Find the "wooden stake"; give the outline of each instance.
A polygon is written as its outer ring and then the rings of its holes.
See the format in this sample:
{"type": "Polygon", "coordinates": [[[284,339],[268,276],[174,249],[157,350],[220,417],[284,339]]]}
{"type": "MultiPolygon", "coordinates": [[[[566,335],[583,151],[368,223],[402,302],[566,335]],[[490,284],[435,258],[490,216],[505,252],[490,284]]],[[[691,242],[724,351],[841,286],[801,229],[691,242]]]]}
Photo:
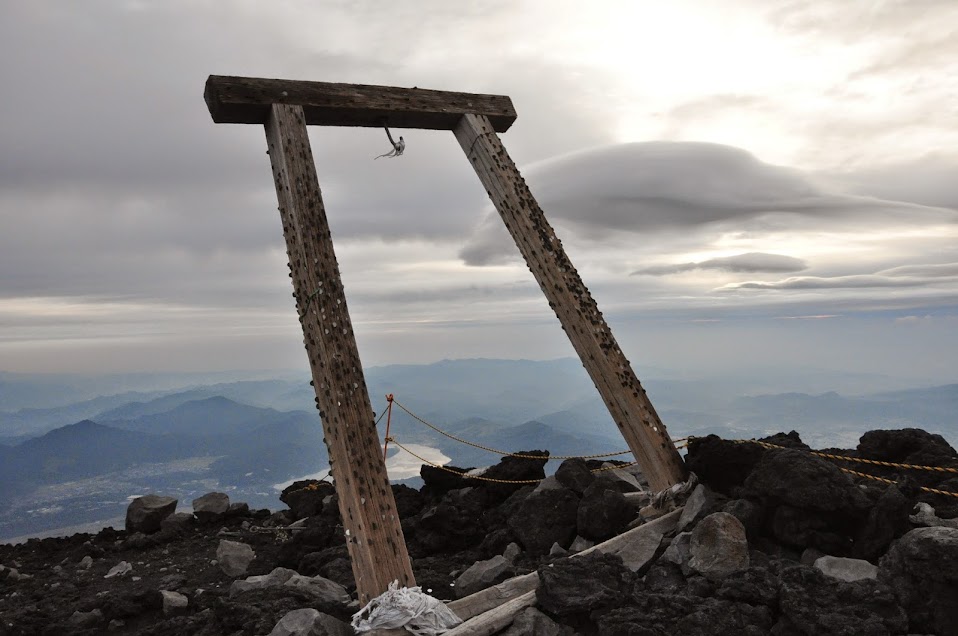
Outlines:
{"type": "Polygon", "coordinates": [[[555,233],[504,147],[489,119],[482,115],[466,114],[461,119],[454,133],[563,327],[650,484],[653,489],[662,490],[686,479],[685,467],[665,428],[587,288],[571,263],[555,233]]]}
{"type": "Polygon", "coordinates": [[[397,580],[406,587],[415,585],[412,569],[384,462],[334,250],[309,141],[303,107],[273,103],[265,128],[296,298],[316,396],[351,561],[361,606],[385,591],[390,581],[397,580]]]}

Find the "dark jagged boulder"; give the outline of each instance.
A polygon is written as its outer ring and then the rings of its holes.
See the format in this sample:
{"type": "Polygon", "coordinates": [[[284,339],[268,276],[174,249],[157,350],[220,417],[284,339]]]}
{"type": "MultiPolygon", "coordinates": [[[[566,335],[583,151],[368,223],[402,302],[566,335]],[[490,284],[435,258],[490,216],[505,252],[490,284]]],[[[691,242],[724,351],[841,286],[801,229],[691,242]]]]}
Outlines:
{"type": "Polygon", "coordinates": [[[834,514],[798,508],[787,505],[780,505],[774,508],[767,523],[768,530],[773,538],[783,545],[800,550],[807,548],[814,548],[823,552],[835,555],[844,555],[850,553],[853,543],[854,528],[847,521],[841,520],[837,522],[834,514]]]}
{"type": "Polygon", "coordinates": [[[401,519],[412,517],[419,513],[425,504],[426,499],[419,491],[402,484],[393,484],[392,489],[397,508],[398,513],[401,519]]]}
{"type": "Polygon", "coordinates": [[[216,521],[223,517],[230,509],[230,501],[227,494],[219,492],[210,492],[192,501],[193,513],[199,522],[204,523],[208,523],[216,521]]]}
{"type": "Polygon", "coordinates": [[[311,480],[298,480],[283,490],[280,496],[280,500],[287,505],[295,518],[300,519],[320,514],[323,510],[323,500],[328,496],[335,494],[335,487],[329,482],[309,479],[311,480]]]}
{"type": "Polygon", "coordinates": [[[857,449],[861,457],[889,462],[916,464],[935,466],[958,466],[958,453],[940,434],[933,434],[920,429],[908,428],[896,430],[875,430],[867,432],[861,437],[857,449]]]}
{"type": "Polygon", "coordinates": [[[752,470],[767,451],[763,448],[755,444],[738,443],[721,439],[713,434],[703,438],[694,438],[689,443],[686,464],[689,470],[697,475],[700,481],[708,485],[713,490],[734,497],[736,489],[742,486],[752,470]]]}
{"type": "MultiPolygon", "coordinates": [[[[529,459],[507,456],[484,472],[482,476],[487,479],[494,479],[512,482],[545,479],[544,469],[547,459],[529,459]]],[[[498,502],[503,501],[526,484],[518,483],[498,483],[480,480],[479,484],[489,494],[491,501],[498,502]]],[[[550,451],[544,450],[517,451],[517,455],[548,457],[550,451]]]]}
{"type": "Polygon", "coordinates": [[[598,542],[606,540],[621,533],[636,516],[624,495],[608,479],[598,478],[584,491],[582,499],[578,502],[577,519],[578,534],[593,541],[598,542]]]}
{"type": "Polygon", "coordinates": [[[442,554],[476,547],[481,543],[487,532],[481,520],[487,503],[486,496],[482,489],[472,487],[449,491],[438,504],[426,508],[418,515],[404,522],[403,527],[409,541],[410,537],[414,545],[416,554],[442,554]]]}
{"type": "Polygon", "coordinates": [[[781,450],[767,453],[755,467],[744,484],[749,497],[771,504],[785,504],[799,509],[841,514],[854,517],[862,515],[869,507],[868,500],[847,475],[832,463],[803,451],[793,450],[781,450]]]}
{"type": "Polygon", "coordinates": [[[906,614],[898,603],[890,587],[875,580],[864,580],[853,582],[845,582],[827,576],[815,568],[802,565],[784,567],[780,575],[779,605],[782,615],[774,633],[785,634],[852,636],[862,634],[887,635],[906,633],[908,626],[906,614]]]}
{"type": "Polygon", "coordinates": [[[623,563],[620,557],[593,552],[582,557],[557,561],[551,565],[540,567],[538,573],[540,584],[536,593],[539,606],[549,614],[562,617],[587,616],[592,613],[620,606],[629,598],[635,576],[623,563]]]}
{"type": "Polygon", "coordinates": [[[420,491],[423,496],[433,499],[438,499],[450,491],[475,485],[464,480],[462,476],[473,468],[462,468],[448,465],[441,468],[423,464],[420,470],[420,475],[424,484],[420,491]]]}
{"type": "Polygon", "coordinates": [[[126,512],[125,525],[126,530],[131,533],[135,532],[152,533],[160,530],[162,521],[174,513],[177,505],[177,499],[153,494],[149,494],[133,500],[129,505],[126,512]]]}
{"type": "Polygon", "coordinates": [[[913,506],[896,485],[888,485],[869,511],[867,519],[861,528],[854,542],[852,554],[857,558],[872,560],[876,559],[886,552],[891,542],[903,535],[912,528],[908,517],[913,506]]]}
{"type": "Polygon", "coordinates": [[[633,604],[606,612],[597,617],[599,636],[654,636],[678,634],[685,636],[758,636],[768,634],[773,622],[772,614],[767,608],[712,598],[700,598],[680,595],[645,593],[637,593],[633,604]]]}
{"type": "Polygon", "coordinates": [[[564,488],[545,490],[528,495],[514,510],[507,520],[508,527],[524,549],[532,555],[548,554],[554,542],[567,549],[577,534],[577,516],[580,498],[572,491],[564,488]]]}
{"type": "Polygon", "coordinates": [[[955,633],[958,625],[958,529],[942,527],[927,527],[912,530],[896,541],[880,562],[879,579],[891,586],[898,600],[908,613],[911,631],[916,632],[942,634],[955,633]]]}
{"type": "Polygon", "coordinates": [[[589,487],[595,479],[595,474],[591,472],[585,460],[578,458],[564,460],[555,472],[555,477],[561,484],[580,495],[589,487]]]}
{"type": "Polygon", "coordinates": [[[760,438],[760,441],[768,443],[773,445],[791,449],[808,451],[812,449],[800,439],[799,433],[794,430],[786,434],[781,432],[764,438],[760,438]]]}

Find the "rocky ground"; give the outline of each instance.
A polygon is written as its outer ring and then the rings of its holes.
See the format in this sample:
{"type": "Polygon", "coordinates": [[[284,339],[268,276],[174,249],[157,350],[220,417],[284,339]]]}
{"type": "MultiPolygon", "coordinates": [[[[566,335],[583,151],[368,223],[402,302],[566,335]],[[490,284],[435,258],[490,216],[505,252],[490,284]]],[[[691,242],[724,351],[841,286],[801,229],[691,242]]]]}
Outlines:
{"type": "MultiPolygon", "coordinates": [[[[685,634],[867,634],[958,634],[958,498],[923,492],[922,485],[958,493],[958,474],[842,464],[898,483],[890,484],[848,475],[834,462],[810,455],[795,432],[766,439],[787,449],[779,450],[707,437],[691,442],[687,462],[701,484],[677,502],[654,509],[640,476],[623,469],[591,473],[599,464],[570,459],[538,487],[471,481],[424,466],[422,491],[393,486],[418,584],[438,599],[454,599],[527,572],[538,572],[537,607],[524,610],[503,634],[599,634],[606,636],[685,634]],[[660,515],[676,504],[685,504],[646,557],[627,568],[620,557],[596,552],[568,559],[573,554],[660,515]]],[[[255,511],[216,492],[194,501],[194,514],[172,514],[177,502],[162,496],[142,498],[130,506],[126,529],[0,546],[0,636],[27,634],[275,634],[351,634],[346,624],[359,605],[349,597],[355,590],[332,486],[299,481],[281,496],[289,508],[281,512],[255,511]]],[[[958,454],[939,436],[912,430],[867,432],[856,449],[834,452],[886,461],[958,468],[958,454]]],[[[485,475],[507,479],[543,478],[543,462],[506,458],[485,475]]]]}

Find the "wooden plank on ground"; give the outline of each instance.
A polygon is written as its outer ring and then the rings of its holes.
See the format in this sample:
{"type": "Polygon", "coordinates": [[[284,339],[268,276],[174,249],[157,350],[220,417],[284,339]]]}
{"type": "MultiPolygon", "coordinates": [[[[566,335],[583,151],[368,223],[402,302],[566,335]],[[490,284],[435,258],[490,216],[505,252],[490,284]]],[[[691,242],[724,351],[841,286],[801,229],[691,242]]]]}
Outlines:
{"type": "Polygon", "coordinates": [[[664,426],[586,286],[566,254],[554,231],[501,142],[492,123],[483,115],[469,114],[463,116],[454,133],[561,324],[653,490],[660,491],[686,479],[686,469],[664,426]]]}
{"type": "Polygon", "coordinates": [[[265,129],[294,288],[319,411],[361,606],[388,589],[388,584],[397,578],[402,586],[416,585],[384,462],[330,232],[307,133],[302,106],[273,105],[265,129]]]}
{"type": "MultiPolygon", "coordinates": [[[[625,565],[634,571],[642,568],[652,557],[663,535],[674,529],[681,515],[682,507],[646,524],[642,525],[573,555],[567,558],[576,558],[595,552],[616,554],[622,558],[625,565]]],[[[450,602],[446,605],[464,621],[489,611],[519,596],[537,588],[539,583],[538,574],[534,572],[521,575],[457,600],[450,602]]]]}
{"type": "Polygon", "coordinates": [[[509,626],[513,621],[518,613],[536,603],[536,590],[533,589],[489,611],[468,620],[451,630],[444,632],[444,636],[489,636],[509,626]]]}
{"type": "Polygon", "coordinates": [[[516,112],[510,98],[506,96],[452,92],[412,88],[211,75],[207,80],[204,97],[215,123],[266,123],[272,103],[302,106],[308,125],[382,127],[386,121],[391,128],[411,128],[452,130],[465,113],[479,113],[487,117],[496,131],[505,132],[516,119],[516,112]]]}

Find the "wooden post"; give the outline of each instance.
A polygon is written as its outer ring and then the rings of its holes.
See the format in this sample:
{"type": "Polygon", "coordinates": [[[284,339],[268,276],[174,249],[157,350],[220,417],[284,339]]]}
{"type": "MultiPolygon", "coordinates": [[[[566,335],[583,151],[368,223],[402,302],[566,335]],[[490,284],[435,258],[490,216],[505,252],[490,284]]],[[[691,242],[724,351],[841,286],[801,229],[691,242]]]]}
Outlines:
{"type": "Polygon", "coordinates": [[[288,252],[291,275],[322,424],[360,604],[384,592],[391,581],[398,579],[402,586],[416,585],[384,462],[331,237],[309,141],[303,107],[298,105],[272,104],[265,126],[269,152],[288,252]]]}
{"type": "Polygon", "coordinates": [[[490,120],[483,115],[465,114],[454,129],[454,133],[554,311],[653,489],[662,490],[687,478],[685,467],[665,428],[587,288],[572,265],[555,233],[501,142],[490,120]]]}

